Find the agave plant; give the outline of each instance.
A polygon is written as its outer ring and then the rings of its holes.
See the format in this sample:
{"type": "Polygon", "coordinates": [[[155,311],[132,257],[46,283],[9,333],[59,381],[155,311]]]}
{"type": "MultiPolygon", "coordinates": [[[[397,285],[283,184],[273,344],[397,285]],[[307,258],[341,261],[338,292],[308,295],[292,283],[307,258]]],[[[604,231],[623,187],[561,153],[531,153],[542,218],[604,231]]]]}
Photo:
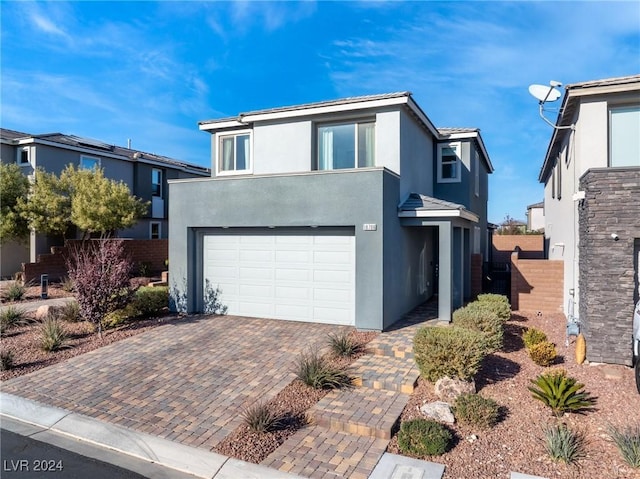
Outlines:
{"type": "Polygon", "coordinates": [[[582,391],[584,384],[578,383],[575,378],[568,377],[564,374],[554,372],[540,375],[535,380],[531,380],[534,386],[529,386],[532,396],[550,408],[555,416],[560,417],[565,412],[579,412],[592,408],[596,400],[586,392],[582,391]]]}

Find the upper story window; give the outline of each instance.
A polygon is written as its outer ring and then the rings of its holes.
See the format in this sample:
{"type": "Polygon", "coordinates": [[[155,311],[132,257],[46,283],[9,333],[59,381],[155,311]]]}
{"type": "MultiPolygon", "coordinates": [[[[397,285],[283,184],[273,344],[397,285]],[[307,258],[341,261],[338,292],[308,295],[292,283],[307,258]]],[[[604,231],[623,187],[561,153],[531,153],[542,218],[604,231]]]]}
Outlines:
{"type": "Polygon", "coordinates": [[[246,173],[251,172],[251,133],[246,131],[230,134],[218,135],[217,152],[217,163],[216,168],[218,174],[223,174],[246,173]]]}
{"type": "Polygon", "coordinates": [[[100,167],[100,158],[93,157],[82,155],[81,155],[80,159],[79,168],[81,169],[85,169],[94,170],[100,167]]]}
{"type": "Polygon", "coordinates": [[[330,170],[350,168],[361,168],[375,166],[375,122],[361,122],[359,123],[345,123],[319,126],[317,132],[318,151],[317,164],[317,170],[330,170]]]}
{"type": "Polygon", "coordinates": [[[30,148],[28,147],[25,147],[18,149],[17,154],[17,160],[16,160],[18,165],[26,165],[30,164],[30,148]]]}
{"type": "Polygon", "coordinates": [[[162,197],[162,193],[163,173],[161,169],[152,168],[152,196],[162,197]]]}
{"type": "Polygon", "coordinates": [[[437,179],[439,183],[460,182],[461,180],[461,143],[459,142],[438,144],[438,164],[437,179]]]}
{"type": "Polygon", "coordinates": [[[640,142],[638,139],[640,132],[640,106],[630,106],[628,107],[610,108],[609,129],[609,163],[611,167],[622,166],[640,166],[640,142]]]}

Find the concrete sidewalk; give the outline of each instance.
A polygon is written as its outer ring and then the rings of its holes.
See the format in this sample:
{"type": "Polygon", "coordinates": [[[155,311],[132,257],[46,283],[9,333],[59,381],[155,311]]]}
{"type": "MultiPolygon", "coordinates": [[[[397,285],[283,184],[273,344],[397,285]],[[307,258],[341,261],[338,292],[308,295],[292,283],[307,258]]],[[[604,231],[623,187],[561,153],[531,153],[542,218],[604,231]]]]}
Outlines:
{"type": "Polygon", "coordinates": [[[70,302],[74,302],[76,298],[70,297],[60,298],[41,299],[30,301],[19,302],[9,303],[8,304],[3,302],[0,306],[0,312],[1,312],[12,307],[21,310],[26,313],[36,312],[39,307],[47,305],[48,306],[62,306],[70,302]]]}
{"type": "MultiPolygon", "coordinates": [[[[59,408],[45,405],[13,395],[0,392],[0,414],[3,428],[49,443],[53,436],[71,438],[107,449],[99,459],[126,468],[132,464],[122,464],[122,456],[118,454],[108,454],[109,450],[135,457],[148,463],[162,466],[197,477],[221,479],[249,479],[253,478],[276,479],[293,479],[301,477],[238,460],[150,435],[138,432],[59,408]]],[[[163,477],[180,478],[189,477],[182,474],[170,474],[165,471],[163,477]]],[[[77,447],[82,455],[83,446],[80,442],[77,447]]],[[[152,470],[148,468],[142,473],[148,476],[152,470]]],[[[66,441],[67,446],[74,444],[66,441]]]]}

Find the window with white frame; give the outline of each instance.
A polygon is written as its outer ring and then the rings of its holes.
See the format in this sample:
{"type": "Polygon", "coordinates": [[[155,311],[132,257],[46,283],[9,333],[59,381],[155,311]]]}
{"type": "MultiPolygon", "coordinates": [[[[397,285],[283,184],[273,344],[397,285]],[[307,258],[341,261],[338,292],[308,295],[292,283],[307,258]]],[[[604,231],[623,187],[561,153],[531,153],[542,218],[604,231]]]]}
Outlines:
{"type": "Polygon", "coordinates": [[[151,222],[150,225],[150,239],[161,239],[161,223],[159,222],[151,222]]]}
{"type": "Polygon", "coordinates": [[[626,107],[618,107],[609,109],[609,143],[610,147],[609,156],[609,163],[611,167],[628,166],[640,166],[640,142],[638,139],[640,132],[640,106],[630,106],[626,107]]]}
{"type": "Polygon", "coordinates": [[[477,150],[475,151],[473,168],[474,170],[474,188],[475,196],[479,198],[480,192],[480,167],[479,154],[477,150]]]}
{"type": "Polygon", "coordinates": [[[461,142],[456,142],[452,143],[438,144],[438,166],[437,179],[439,183],[457,182],[461,181],[461,142]]]}
{"type": "Polygon", "coordinates": [[[318,170],[330,170],[352,168],[362,168],[375,166],[375,122],[367,121],[362,122],[319,125],[317,131],[317,162],[316,166],[318,170]]]}
{"type": "Polygon", "coordinates": [[[248,130],[241,132],[236,132],[232,134],[222,134],[218,136],[217,151],[217,173],[220,174],[246,173],[251,171],[251,134],[248,130]]]}
{"type": "Polygon", "coordinates": [[[30,164],[30,148],[28,147],[23,147],[17,150],[17,160],[18,165],[26,165],[30,164]]]}
{"type": "Polygon", "coordinates": [[[161,169],[153,168],[151,176],[152,178],[152,196],[158,197],[162,197],[162,193],[163,173],[161,169]]]}
{"type": "Polygon", "coordinates": [[[80,161],[79,165],[80,169],[94,170],[100,167],[100,158],[82,155],[80,157],[80,161]]]}

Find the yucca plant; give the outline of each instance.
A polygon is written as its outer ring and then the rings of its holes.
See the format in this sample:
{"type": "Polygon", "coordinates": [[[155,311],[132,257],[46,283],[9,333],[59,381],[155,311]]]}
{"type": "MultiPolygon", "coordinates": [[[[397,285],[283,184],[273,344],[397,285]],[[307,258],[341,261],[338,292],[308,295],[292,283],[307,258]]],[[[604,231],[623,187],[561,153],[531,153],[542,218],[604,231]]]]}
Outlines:
{"type": "Polygon", "coordinates": [[[640,468],[640,425],[636,425],[621,429],[611,426],[609,428],[609,434],[617,447],[624,460],[631,466],[635,468],[640,468]]]}
{"type": "Polygon", "coordinates": [[[26,287],[17,281],[13,281],[8,287],[5,291],[3,295],[4,299],[11,301],[18,301],[22,299],[26,293],[26,287]]]}
{"type": "Polygon", "coordinates": [[[352,380],[344,368],[335,367],[327,361],[316,351],[312,351],[307,353],[301,353],[295,363],[294,372],[299,379],[307,385],[317,389],[336,389],[350,385],[352,380]]]}
{"type": "Polygon", "coordinates": [[[66,347],[66,343],[68,338],[67,334],[61,322],[52,318],[46,318],[40,326],[40,347],[47,352],[55,351],[66,347]]]}
{"type": "Polygon", "coordinates": [[[5,334],[5,332],[11,328],[24,324],[27,320],[26,313],[21,309],[19,309],[13,306],[10,306],[0,312],[0,334],[5,334]]]}
{"type": "Polygon", "coordinates": [[[342,332],[328,335],[328,341],[330,349],[336,356],[351,357],[361,352],[363,349],[362,345],[358,343],[351,337],[347,331],[342,331],[342,332]]]}
{"type": "Polygon", "coordinates": [[[595,399],[586,392],[582,390],[585,384],[577,383],[576,378],[567,377],[563,372],[553,371],[549,373],[540,375],[534,380],[529,381],[535,385],[528,387],[534,398],[541,401],[542,403],[550,408],[555,416],[560,417],[566,412],[580,412],[586,410],[591,409],[595,403],[595,399]]]}
{"type": "Polygon", "coordinates": [[[570,464],[585,456],[585,440],[584,435],[580,432],[572,430],[563,424],[548,427],[543,430],[545,438],[545,449],[552,459],[570,464]]]}
{"type": "Polygon", "coordinates": [[[242,411],[241,415],[244,422],[250,429],[256,432],[261,433],[273,431],[279,428],[282,423],[281,416],[274,412],[272,410],[267,403],[259,401],[253,405],[246,408],[242,411]]]}

